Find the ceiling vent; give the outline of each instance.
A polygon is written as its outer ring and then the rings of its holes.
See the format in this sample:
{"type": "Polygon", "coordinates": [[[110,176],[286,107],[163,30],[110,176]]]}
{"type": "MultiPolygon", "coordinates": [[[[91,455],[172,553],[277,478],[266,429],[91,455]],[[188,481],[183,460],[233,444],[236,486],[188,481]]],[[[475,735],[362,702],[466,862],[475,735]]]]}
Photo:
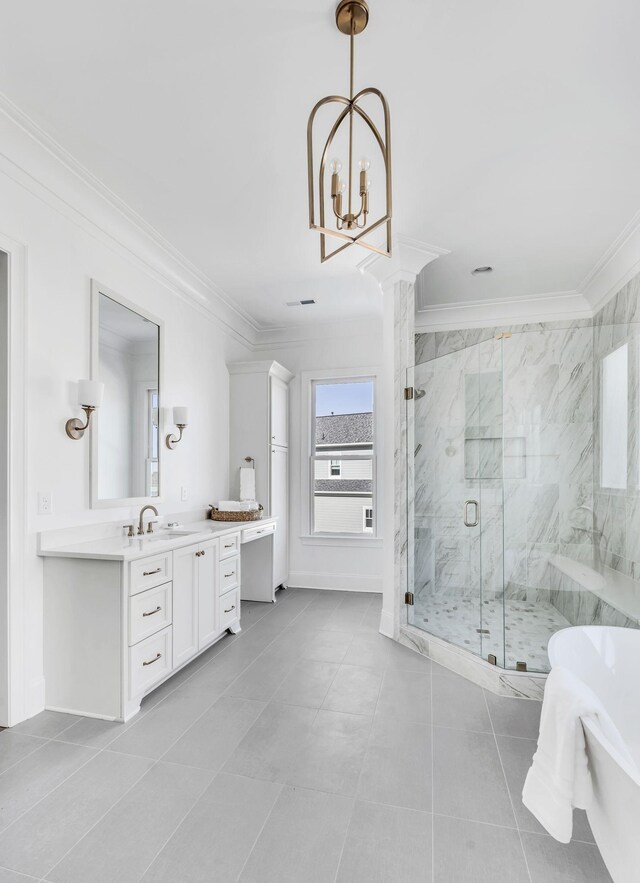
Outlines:
{"type": "Polygon", "coordinates": [[[303,306],[312,305],[316,303],[314,299],[306,299],[304,300],[298,300],[294,301],[286,302],[286,305],[290,307],[299,306],[303,306]]]}

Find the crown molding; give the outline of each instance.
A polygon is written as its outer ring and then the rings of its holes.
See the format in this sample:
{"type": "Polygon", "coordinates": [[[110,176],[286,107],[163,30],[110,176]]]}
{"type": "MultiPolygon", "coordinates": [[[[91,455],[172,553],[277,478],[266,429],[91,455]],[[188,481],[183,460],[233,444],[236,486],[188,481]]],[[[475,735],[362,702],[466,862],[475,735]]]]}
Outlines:
{"type": "Polygon", "coordinates": [[[638,211],[604,253],[579,286],[579,290],[588,302],[594,314],[598,311],[613,297],[640,271],[640,211],[638,211]]]}
{"type": "Polygon", "coordinates": [[[450,253],[447,249],[424,243],[398,233],[392,240],[392,258],[374,253],[366,257],[357,264],[357,268],[362,273],[368,273],[373,276],[383,290],[393,286],[396,282],[403,281],[414,283],[418,274],[427,264],[441,256],[450,253]]]}
{"type": "Polygon", "coordinates": [[[583,293],[577,291],[562,291],[515,298],[461,302],[450,304],[431,304],[418,310],[416,314],[416,331],[421,332],[439,330],[443,331],[508,324],[523,324],[591,318],[594,312],[583,293]]]}
{"type": "Polygon", "coordinates": [[[6,96],[0,92],[0,170],[12,180],[65,216],[129,260],[141,267],[183,300],[222,325],[230,335],[251,348],[262,328],[256,320],[226,297],[225,293],[158,232],[6,96]]]}

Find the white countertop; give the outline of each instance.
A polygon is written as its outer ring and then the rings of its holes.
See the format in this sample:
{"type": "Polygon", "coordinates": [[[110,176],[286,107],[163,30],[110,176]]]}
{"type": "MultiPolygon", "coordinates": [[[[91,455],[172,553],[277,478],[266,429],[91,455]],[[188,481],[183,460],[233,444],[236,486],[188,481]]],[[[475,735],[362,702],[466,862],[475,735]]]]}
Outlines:
{"type": "Polygon", "coordinates": [[[49,546],[43,538],[43,533],[39,537],[39,545],[38,554],[43,557],[54,557],[125,561],[130,561],[170,551],[218,537],[240,532],[246,529],[275,524],[278,518],[273,517],[264,517],[253,521],[233,522],[221,522],[210,520],[188,523],[179,528],[181,535],[163,536],[168,532],[166,528],[159,528],[151,535],[145,533],[144,537],[111,536],[59,545],[49,546]]]}

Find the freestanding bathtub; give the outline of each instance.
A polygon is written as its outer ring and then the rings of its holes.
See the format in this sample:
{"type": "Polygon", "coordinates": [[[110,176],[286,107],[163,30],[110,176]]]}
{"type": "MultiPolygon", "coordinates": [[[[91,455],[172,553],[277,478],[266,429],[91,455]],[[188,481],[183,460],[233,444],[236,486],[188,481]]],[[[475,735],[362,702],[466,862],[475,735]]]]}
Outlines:
{"type": "Polygon", "coordinates": [[[587,813],[594,836],[606,865],[615,883],[639,883],[640,873],[640,630],[605,626],[569,627],[554,634],[547,647],[551,666],[563,666],[587,684],[599,698],[621,735],[630,755],[638,766],[637,770],[616,751],[593,720],[583,721],[590,770],[593,782],[594,799],[587,813]]]}

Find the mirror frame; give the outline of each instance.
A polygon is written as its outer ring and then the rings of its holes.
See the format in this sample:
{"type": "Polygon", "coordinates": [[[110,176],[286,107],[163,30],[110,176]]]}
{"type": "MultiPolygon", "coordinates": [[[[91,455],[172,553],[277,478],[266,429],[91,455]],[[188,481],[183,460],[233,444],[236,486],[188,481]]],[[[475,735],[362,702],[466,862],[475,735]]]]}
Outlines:
{"type": "MultiPolygon", "coordinates": [[[[100,296],[104,295],[124,307],[148,320],[158,326],[158,369],[159,411],[158,418],[160,441],[164,439],[164,409],[162,398],[164,391],[164,323],[156,316],[123,297],[106,286],[92,279],[91,284],[91,330],[90,337],[91,367],[90,376],[92,380],[100,380],[99,371],[99,328],[100,296]]],[[[164,445],[159,443],[158,454],[158,496],[152,497],[148,496],[106,499],[99,499],[98,452],[100,413],[99,407],[92,416],[90,431],[90,509],[120,508],[138,506],[149,504],[155,505],[162,502],[164,445]]]]}

